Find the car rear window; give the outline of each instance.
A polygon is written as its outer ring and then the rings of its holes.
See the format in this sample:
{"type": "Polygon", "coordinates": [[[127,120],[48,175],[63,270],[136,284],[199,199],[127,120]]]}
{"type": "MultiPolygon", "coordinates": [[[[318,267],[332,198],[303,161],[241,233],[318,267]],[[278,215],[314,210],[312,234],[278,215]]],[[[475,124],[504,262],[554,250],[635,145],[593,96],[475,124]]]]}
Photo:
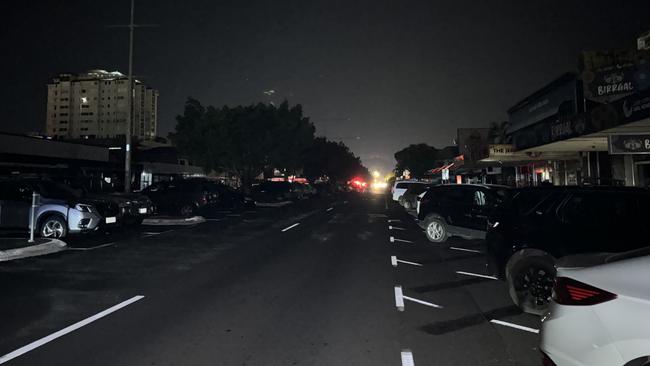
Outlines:
{"type": "Polygon", "coordinates": [[[412,183],[397,183],[396,188],[401,189],[408,189],[411,184],[412,183]]]}

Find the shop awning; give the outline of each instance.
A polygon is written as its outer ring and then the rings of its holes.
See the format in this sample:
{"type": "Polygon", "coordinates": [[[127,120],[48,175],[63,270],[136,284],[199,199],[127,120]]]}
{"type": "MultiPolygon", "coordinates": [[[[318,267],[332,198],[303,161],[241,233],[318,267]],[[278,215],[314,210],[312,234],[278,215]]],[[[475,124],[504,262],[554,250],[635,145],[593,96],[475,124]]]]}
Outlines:
{"type": "Polygon", "coordinates": [[[443,170],[448,169],[452,169],[455,165],[455,163],[449,163],[451,164],[447,164],[440,167],[435,168],[429,171],[430,174],[434,174],[441,173],[443,170]]]}

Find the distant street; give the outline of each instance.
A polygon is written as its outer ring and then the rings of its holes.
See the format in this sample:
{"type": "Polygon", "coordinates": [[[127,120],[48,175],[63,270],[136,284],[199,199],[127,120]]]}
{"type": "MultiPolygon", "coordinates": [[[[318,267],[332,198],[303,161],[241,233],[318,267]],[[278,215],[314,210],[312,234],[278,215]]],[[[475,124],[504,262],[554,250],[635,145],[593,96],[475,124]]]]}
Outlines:
{"type": "Polygon", "coordinates": [[[70,238],[71,249],[57,254],[5,263],[0,268],[3,320],[0,324],[0,354],[17,356],[7,364],[20,365],[403,365],[411,354],[418,365],[539,365],[538,317],[523,314],[511,304],[504,283],[480,276],[484,272],[481,243],[453,238],[446,245],[429,243],[412,218],[401,209],[388,207],[383,196],[340,195],[334,198],[305,200],[286,207],[214,212],[204,224],[188,227],[143,227],[126,232],[70,238]],[[53,339],[42,345],[31,342],[53,339]]]}

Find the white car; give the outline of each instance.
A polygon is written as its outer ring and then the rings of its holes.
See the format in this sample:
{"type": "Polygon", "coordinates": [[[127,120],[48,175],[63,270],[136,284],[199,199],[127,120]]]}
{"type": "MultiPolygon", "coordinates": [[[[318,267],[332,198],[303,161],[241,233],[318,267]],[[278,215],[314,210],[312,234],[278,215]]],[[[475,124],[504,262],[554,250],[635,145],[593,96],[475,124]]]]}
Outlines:
{"type": "Polygon", "coordinates": [[[598,261],[605,264],[584,268],[563,268],[560,261],[549,312],[542,320],[541,344],[540,349],[543,354],[543,366],[650,366],[650,251],[648,247],[637,251],[603,257],[598,261]]]}
{"type": "Polygon", "coordinates": [[[392,198],[394,201],[398,201],[400,197],[404,194],[409,187],[414,184],[425,184],[417,181],[407,180],[403,180],[401,181],[396,181],[391,189],[392,198]]]}

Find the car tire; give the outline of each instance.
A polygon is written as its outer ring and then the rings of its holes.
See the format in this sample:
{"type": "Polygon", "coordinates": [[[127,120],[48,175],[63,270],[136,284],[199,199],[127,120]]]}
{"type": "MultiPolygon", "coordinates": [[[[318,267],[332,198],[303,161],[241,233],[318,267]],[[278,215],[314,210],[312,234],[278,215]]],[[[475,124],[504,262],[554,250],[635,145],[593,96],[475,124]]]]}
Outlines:
{"type": "Polygon", "coordinates": [[[196,207],[194,204],[188,203],[183,205],[179,208],[179,214],[184,217],[189,217],[194,215],[196,211],[196,207]]]}
{"type": "Polygon", "coordinates": [[[433,216],[428,216],[425,220],[425,233],[428,240],[435,243],[443,243],[447,240],[448,236],[447,228],[446,224],[443,219],[433,216]]]}
{"type": "Polygon", "coordinates": [[[410,201],[406,200],[405,199],[403,205],[406,210],[408,210],[412,209],[412,205],[411,205],[410,201]]]}
{"type": "Polygon", "coordinates": [[[549,302],[556,273],[554,265],[555,261],[551,256],[535,254],[518,258],[511,258],[506,267],[506,278],[511,299],[520,309],[529,314],[542,315],[548,312],[549,302]]]}
{"type": "Polygon", "coordinates": [[[47,238],[52,238],[57,239],[66,237],[68,232],[67,222],[62,216],[57,214],[49,215],[40,221],[40,225],[38,227],[38,233],[40,237],[47,238]]]}

